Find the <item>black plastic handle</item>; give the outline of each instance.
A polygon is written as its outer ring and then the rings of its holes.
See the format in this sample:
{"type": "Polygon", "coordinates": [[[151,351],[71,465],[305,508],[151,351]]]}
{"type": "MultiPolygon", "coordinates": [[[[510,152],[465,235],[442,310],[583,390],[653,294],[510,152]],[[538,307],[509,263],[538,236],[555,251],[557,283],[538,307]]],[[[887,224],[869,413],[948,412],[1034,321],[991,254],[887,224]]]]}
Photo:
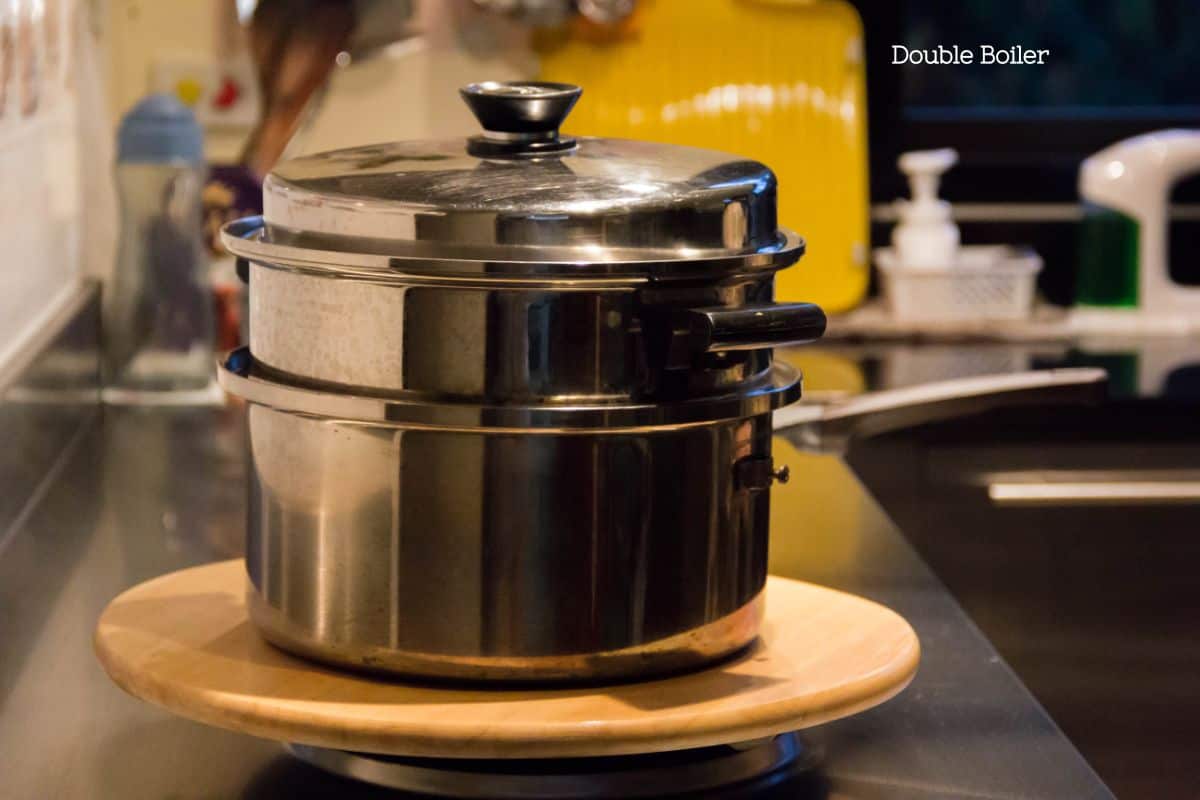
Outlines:
{"type": "Polygon", "coordinates": [[[507,155],[526,155],[561,151],[575,146],[573,139],[559,137],[558,130],[582,93],[582,88],[571,84],[532,81],[520,82],[492,82],[472,83],[460,90],[460,94],[484,129],[484,134],[469,140],[469,153],[482,156],[507,155]]]}
{"type": "Polygon", "coordinates": [[[459,92],[484,129],[490,132],[519,134],[524,133],[553,133],[557,131],[581,95],[583,89],[572,84],[530,81],[526,82],[486,82],[470,84],[459,92]]]}
{"type": "Polygon", "coordinates": [[[822,308],[810,303],[769,303],[749,305],[733,308],[719,307],[689,309],[683,312],[687,327],[689,346],[693,353],[710,353],[738,350],[748,350],[806,343],[819,339],[825,331],[827,320],[822,308]]]}

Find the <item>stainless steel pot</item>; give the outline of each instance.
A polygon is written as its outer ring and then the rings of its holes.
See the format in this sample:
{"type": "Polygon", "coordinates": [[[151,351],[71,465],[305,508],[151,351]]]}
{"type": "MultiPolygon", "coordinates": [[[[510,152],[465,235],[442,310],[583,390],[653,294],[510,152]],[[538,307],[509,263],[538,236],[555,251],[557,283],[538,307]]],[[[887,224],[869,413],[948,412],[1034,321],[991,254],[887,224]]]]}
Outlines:
{"type": "Polygon", "coordinates": [[[248,401],[251,475],[247,552],[252,619],[268,639],[295,652],[342,665],[435,677],[536,680],[616,678],[682,669],[728,654],[756,636],[765,576],[769,485],[779,474],[771,461],[771,411],[799,397],[799,374],[770,358],[772,345],[817,339],[825,316],[813,305],[773,303],[773,273],[801,256],[803,242],[775,226],[775,178],[764,165],[711,152],[628,141],[563,137],[556,131],[580,90],[559,84],[479,84],[463,90],[486,131],[466,141],[398,143],[329,153],[284,164],[264,184],[264,216],[227,226],[224,241],[240,259],[250,286],[250,343],[219,368],[222,385],[248,401]]]}

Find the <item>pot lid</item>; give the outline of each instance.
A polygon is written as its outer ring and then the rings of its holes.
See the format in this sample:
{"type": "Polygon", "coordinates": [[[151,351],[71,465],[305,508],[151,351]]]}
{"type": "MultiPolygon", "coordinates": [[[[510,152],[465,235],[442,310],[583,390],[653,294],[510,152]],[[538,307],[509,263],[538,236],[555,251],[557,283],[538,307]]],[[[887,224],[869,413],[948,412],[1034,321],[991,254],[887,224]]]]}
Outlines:
{"type": "Polygon", "coordinates": [[[232,251],[254,260],[292,256],[315,263],[397,267],[400,258],[406,271],[613,274],[661,270],[694,272],[683,264],[729,271],[787,266],[803,253],[803,241],[776,224],[776,178],[769,168],[759,162],[709,150],[622,139],[565,136],[558,129],[582,91],[566,83],[486,83],[468,85],[460,93],[483,126],[483,134],[465,139],[414,141],[363,146],[304,157],[281,164],[265,179],[263,223],[226,235],[232,251]]]}

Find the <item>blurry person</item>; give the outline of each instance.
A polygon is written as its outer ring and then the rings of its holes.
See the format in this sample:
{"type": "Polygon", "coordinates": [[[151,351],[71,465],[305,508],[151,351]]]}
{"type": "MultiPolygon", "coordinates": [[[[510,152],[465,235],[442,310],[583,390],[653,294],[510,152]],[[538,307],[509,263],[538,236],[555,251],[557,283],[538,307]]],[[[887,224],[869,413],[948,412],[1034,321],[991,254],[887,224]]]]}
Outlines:
{"type": "Polygon", "coordinates": [[[241,162],[261,179],[267,174],[283,152],[299,124],[310,97],[324,84],[336,64],[337,55],[344,50],[355,25],[355,9],[353,0],[263,0],[257,4],[249,23],[250,51],[258,73],[261,102],[260,120],[244,146],[241,162]]]}

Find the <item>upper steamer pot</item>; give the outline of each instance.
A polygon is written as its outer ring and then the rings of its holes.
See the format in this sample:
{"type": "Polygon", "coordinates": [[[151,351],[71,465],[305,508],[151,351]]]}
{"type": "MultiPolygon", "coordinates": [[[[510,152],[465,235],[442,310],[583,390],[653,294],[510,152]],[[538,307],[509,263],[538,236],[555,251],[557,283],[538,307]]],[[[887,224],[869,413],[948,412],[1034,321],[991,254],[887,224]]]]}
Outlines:
{"type": "Polygon", "coordinates": [[[800,396],[797,371],[771,361],[771,346],[815,339],[824,331],[824,315],[812,304],[773,304],[773,272],[800,257],[799,238],[775,228],[775,178],[764,165],[706,151],[633,142],[558,136],[557,127],[580,91],[555,84],[478,84],[463,91],[487,131],[468,140],[380,145],[315,156],[281,165],[265,182],[265,216],[227,225],[224,241],[245,268],[250,287],[250,347],[233,353],[218,370],[222,386],[247,400],[250,453],[247,558],[250,618],[269,640],[294,652],[345,666],[435,677],[510,680],[594,680],[647,675],[696,666],[740,648],[755,638],[763,606],[771,481],[782,476],[771,460],[771,411],[800,396]]]}
{"type": "Polygon", "coordinates": [[[579,88],[557,84],[484,84],[469,86],[461,92],[486,129],[483,135],[464,140],[403,142],[369,146],[306,157],[280,165],[264,183],[264,216],[228,225],[223,239],[230,250],[250,263],[249,345],[257,364],[284,378],[364,391],[472,402],[610,403],[722,394],[770,378],[770,345],[819,337],[825,317],[811,304],[773,304],[773,273],[801,257],[804,242],[776,225],[776,179],[766,165],[717,152],[633,141],[560,136],[557,128],[580,94],[579,88]]]}

